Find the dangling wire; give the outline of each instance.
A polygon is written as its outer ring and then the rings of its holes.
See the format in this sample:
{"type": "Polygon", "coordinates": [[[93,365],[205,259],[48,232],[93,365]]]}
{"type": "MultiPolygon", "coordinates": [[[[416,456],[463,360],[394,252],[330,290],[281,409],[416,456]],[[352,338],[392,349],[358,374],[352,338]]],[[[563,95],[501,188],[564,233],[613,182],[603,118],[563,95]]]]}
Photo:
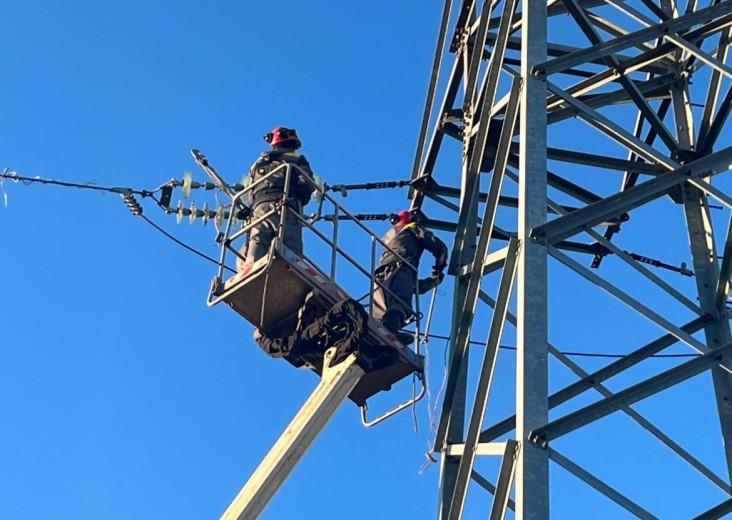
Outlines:
{"type": "MultiPolygon", "coordinates": [[[[429,429],[426,440],[427,446],[427,450],[425,453],[426,460],[420,468],[418,472],[420,475],[426,471],[430,465],[436,463],[437,459],[432,455],[434,439],[436,434],[437,424],[437,409],[440,397],[445,387],[447,380],[447,352],[449,348],[450,338],[448,337],[445,344],[445,352],[443,360],[443,378],[433,403],[431,393],[427,385],[427,408],[429,425],[429,429]]],[[[425,372],[427,372],[429,364],[428,362],[429,356],[427,347],[425,350],[425,372]]]]}
{"type": "Polygon", "coordinates": [[[2,175],[0,175],[0,192],[1,190],[3,197],[4,205],[7,209],[8,203],[8,197],[7,193],[4,188],[4,182],[6,177],[9,173],[9,169],[10,168],[6,167],[3,170],[2,175]]]}
{"type": "MultiPolygon", "coordinates": [[[[417,414],[416,401],[417,390],[416,389],[416,380],[418,376],[415,373],[412,378],[413,400],[415,401],[412,407],[412,413],[415,435],[419,435],[419,427],[417,414]]],[[[423,383],[426,384],[426,377],[423,383]]]]}
{"type": "MultiPolygon", "coordinates": [[[[425,355],[425,369],[422,374],[423,384],[429,396],[427,369],[427,359],[426,357],[428,344],[430,335],[429,334],[433,313],[436,301],[437,291],[437,287],[434,287],[432,292],[430,305],[427,317],[427,321],[424,332],[421,339],[417,333],[416,340],[416,354],[420,356],[420,345],[424,345],[425,355]]],[[[414,405],[413,403],[412,410],[415,430],[415,434],[418,436],[419,432],[416,405],[416,396],[417,392],[416,387],[416,381],[417,375],[415,374],[412,379],[413,393],[414,405]]],[[[419,327],[416,328],[417,332],[419,331],[419,327]]]]}

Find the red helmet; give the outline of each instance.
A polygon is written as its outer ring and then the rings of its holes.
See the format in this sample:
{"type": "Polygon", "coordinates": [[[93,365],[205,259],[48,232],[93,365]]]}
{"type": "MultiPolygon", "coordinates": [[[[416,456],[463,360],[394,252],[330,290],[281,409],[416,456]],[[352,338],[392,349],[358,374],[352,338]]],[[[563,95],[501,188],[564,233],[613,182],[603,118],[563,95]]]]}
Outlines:
{"type": "Polygon", "coordinates": [[[403,226],[409,224],[411,221],[411,212],[407,210],[402,210],[397,214],[397,218],[395,223],[393,223],[397,226],[403,226]]]}
{"type": "Polygon", "coordinates": [[[272,132],[265,134],[264,139],[267,143],[273,146],[286,144],[287,147],[291,147],[292,149],[296,149],[300,147],[301,143],[297,135],[296,130],[280,126],[277,126],[272,132]]]}

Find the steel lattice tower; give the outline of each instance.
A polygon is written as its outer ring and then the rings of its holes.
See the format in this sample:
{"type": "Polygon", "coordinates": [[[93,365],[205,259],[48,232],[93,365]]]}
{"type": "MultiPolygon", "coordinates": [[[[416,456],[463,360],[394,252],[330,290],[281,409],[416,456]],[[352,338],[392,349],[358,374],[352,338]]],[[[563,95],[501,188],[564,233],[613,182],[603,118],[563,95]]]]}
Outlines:
{"type": "Polygon", "coordinates": [[[452,218],[431,221],[432,227],[455,232],[449,271],[455,278],[448,377],[434,448],[441,454],[439,519],[468,517],[469,497],[488,490],[493,496],[490,518],[502,518],[509,507],[517,518],[549,518],[550,504],[560,500],[549,474],[560,470],[578,480],[581,493],[596,493],[639,518],[656,518],[647,496],[654,489],[630,489],[606,470],[629,458],[652,478],[663,479],[663,467],[652,453],[638,449],[638,431],[689,471],[721,498],[710,501],[707,494],[668,490],[668,500],[687,504],[699,518],[718,518],[732,511],[730,476],[732,469],[732,347],[726,298],[732,269],[731,183],[726,174],[732,161],[731,137],[723,130],[732,106],[732,70],[729,53],[732,7],[731,1],[621,0],[464,0],[459,4],[446,0],[413,174],[413,204],[428,216],[450,214],[452,218]],[[679,390],[704,405],[714,430],[704,442],[718,449],[718,468],[711,467],[665,428],[679,411],[662,397],[679,390]],[[585,369],[564,354],[566,340],[588,352],[615,351],[623,356],[585,369]],[[503,337],[514,333],[517,350],[510,377],[503,375],[499,349],[503,337]],[[503,415],[488,406],[490,392],[515,395],[513,408],[503,415]],[[580,450],[593,438],[604,448],[589,455],[580,450]],[[657,355],[672,351],[694,355],[658,361],[657,355]],[[485,460],[496,461],[492,476],[481,472],[485,460]],[[624,432],[605,445],[601,435],[609,431],[624,432]],[[485,346],[471,346],[470,337],[485,340],[485,346]]]}

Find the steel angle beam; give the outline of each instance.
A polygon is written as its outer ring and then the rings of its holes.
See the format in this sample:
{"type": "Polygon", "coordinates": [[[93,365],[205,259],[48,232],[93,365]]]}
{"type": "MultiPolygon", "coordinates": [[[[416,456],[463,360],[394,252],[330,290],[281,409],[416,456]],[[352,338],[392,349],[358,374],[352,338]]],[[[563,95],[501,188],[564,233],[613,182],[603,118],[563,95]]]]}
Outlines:
{"type": "MultiPolygon", "coordinates": [[[[426,191],[427,196],[439,195],[455,199],[460,197],[460,190],[457,188],[446,186],[436,186],[426,191]]],[[[501,195],[498,202],[499,206],[514,208],[518,208],[518,198],[514,197],[501,195]]],[[[488,195],[485,191],[478,194],[478,200],[482,203],[486,202],[488,195]]],[[[572,206],[561,206],[564,211],[569,212],[579,208],[572,206]]],[[[555,212],[550,208],[546,208],[550,212],[555,212]]]]}
{"type": "MultiPolygon", "coordinates": [[[[681,446],[633,408],[629,406],[625,406],[620,409],[633,420],[671,450],[682,459],[726,493],[732,493],[732,487],[722,479],[713,471],[697,459],[681,446]]],[[[550,352],[553,356],[577,375],[582,378],[587,378],[588,374],[566,356],[554,348],[550,348],[550,352]]],[[[596,388],[599,393],[607,398],[614,394],[600,383],[596,388]]]]}
{"type": "MultiPolygon", "coordinates": [[[[589,204],[603,200],[600,196],[572,182],[547,169],[546,174],[547,184],[552,187],[557,189],[579,201],[589,204]]],[[[509,158],[509,165],[517,169],[520,167],[520,159],[518,155],[512,154],[509,158]]],[[[507,174],[518,183],[518,176],[514,174],[509,170],[507,174]]]]}
{"type": "MultiPolygon", "coordinates": [[[[621,187],[621,191],[625,191],[636,184],[639,177],[638,173],[632,170],[629,170],[625,172],[621,187]]],[[[637,114],[634,132],[635,137],[640,138],[643,132],[644,120],[642,114],[637,114]]],[[[666,115],[671,105],[671,99],[664,99],[660,104],[658,108],[658,115],[663,119],[666,115]]],[[[607,229],[603,235],[606,240],[610,241],[616,233],[620,231],[620,226],[614,226],[607,229]]],[[[651,146],[655,140],[656,134],[652,127],[647,132],[644,142],[651,146]]],[[[592,268],[599,268],[603,257],[599,255],[596,255],[591,265],[592,268]]],[[[628,155],[629,159],[635,162],[645,162],[632,151],[628,155]]]]}
{"type": "MultiPolygon", "coordinates": [[[[451,410],[457,382],[456,375],[461,370],[461,366],[466,355],[473,318],[477,304],[480,287],[483,275],[483,270],[497,211],[498,201],[503,181],[507,158],[508,141],[511,137],[510,127],[517,117],[518,111],[518,100],[520,92],[520,84],[516,81],[512,88],[513,100],[509,105],[506,123],[503,128],[497,161],[500,161],[499,168],[493,174],[481,224],[481,228],[472,263],[471,273],[465,288],[464,304],[460,308],[460,315],[457,327],[453,353],[451,358],[442,410],[435,437],[435,447],[440,447],[445,443],[448,426],[452,418],[451,410]]],[[[510,258],[512,250],[508,249],[507,262],[514,261],[510,258]]],[[[509,242],[509,247],[514,247],[513,254],[518,246],[509,242]]]]}
{"type": "MultiPolygon", "coordinates": [[[[549,397],[550,407],[555,407],[573,398],[607,380],[625,371],[643,361],[677,343],[680,340],[671,334],[666,334],[616,361],[590,374],[586,377],[553,394],[549,397]]],[[[680,328],[688,334],[693,334],[712,321],[711,315],[705,315],[691,321],[680,328]]]]}
{"type": "Polygon", "coordinates": [[[629,211],[664,195],[690,178],[706,177],[710,172],[714,173],[719,166],[732,163],[732,147],[728,147],[720,151],[684,165],[672,171],[613,195],[566,215],[555,219],[532,230],[531,237],[540,242],[550,244],[569,237],[585,229],[593,227],[599,223],[629,211]]]}
{"type": "Polygon", "coordinates": [[[693,178],[688,181],[690,185],[694,186],[706,194],[709,195],[729,208],[732,208],[732,197],[713,185],[708,183],[701,179],[693,178]]]}
{"type": "MultiPolygon", "coordinates": [[[[442,142],[445,134],[441,120],[438,120],[433,129],[432,136],[429,143],[421,169],[417,172],[416,177],[413,171],[413,180],[423,175],[431,176],[433,171],[442,142]]],[[[441,106],[439,114],[444,114],[452,108],[458,93],[463,73],[463,69],[460,65],[459,60],[455,60],[441,106]]],[[[415,192],[414,188],[410,187],[409,196],[415,198],[414,203],[415,207],[421,207],[423,195],[419,192],[415,192]]]]}
{"type": "MultiPolygon", "coordinates": [[[[655,130],[670,150],[677,150],[677,145],[675,139],[658,115],[650,106],[644,98],[634,81],[624,74],[620,74],[618,80],[638,109],[644,116],[648,122],[655,130]]],[[[604,43],[584,10],[579,7],[574,0],[563,0],[574,20],[592,44],[597,45],[604,43]]],[[[608,67],[618,70],[622,69],[619,60],[612,54],[603,57],[603,60],[608,67]]]]}
{"type": "MultiPolygon", "coordinates": [[[[548,56],[555,57],[561,57],[582,50],[582,47],[573,46],[554,43],[548,43],[547,50],[548,56]]],[[[652,63],[641,69],[645,72],[651,72],[659,74],[665,74],[668,70],[668,66],[652,63]]],[[[518,37],[510,37],[506,48],[515,51],[520,51],[521,47],[521,39],[518,37]]],[[[624,55],[617,55],[617,58],[621,61],[629,60],[632,56],[624,55]]],[[[599,64],[600,65],[604,64],[602,58],[585,63],[599,64]]],[[[489,33],[488,38],[489,43],[495,41],[495,33],[489,33]]],[[[644,51],[654,50],[652,47],[640,47],[644,51]]]]}
{"type": "MultiPolygon", "coordinates": [[[[522,4],[522,28],[521,75],[523,82],[520,117],[520,140],[521,146],[518,191],[520,202],[518,214],[518,236],[521,241],[521,252],[517,269],[517,293],[516,308],[517,322],[516,339],[519,346],[516,357],[516,438],[522,442],[528,433],[537,426],[546,423],[548,415],[548,260],[546,247],[530,240],[530,230],[547,222],[547,115],[546,110],[547,82],[531,74],[535,66],[545,59],[548,36],[547,7],[544,2],[524,0],[522,4]]],[[[550,490],[549,481],[549,461],[546,453],[532,445],[522,445],[516,464],[515,488],[516,518],[548,518],[550,490]]]]}
{"type": "Polygon", "coordinates": [[[509,501],[509,497],[515,471],[515,465],[518,452],[520,449],[520,444],[516,441],[508,439],[499,472],[498,483],[494,494],[494,498],[490,513],[489,520],[504,520],[509,501]]]}
{"type": "MultiPolygon", "coordinates": [[[[506,448],[506,442],[492,442],[490,443],[479,443],[474,450],[475,455],[488,456],[497,456],[503,454],[506,448]]],[[[445,451],[445,455],[449,457],[462,457],[466,450],[466,443],[453,443],[448,445],[445,451]]]]}
{"type": "Polygon", "coordinates": [[[573,474],[608,498],[635,515],[639,518],[646,520],[659,520],[658,518],[598,478],[555,450],[550,448],[549,453],[550,459],[566,470],[573,474]]]}
{"type": "MultiPolygon", "coordinates": [[[[550,92],[554,93],[569,105],[577,109],[577,116],[607,135],[614,140],[645,159],[665,166],[670,170],[680,166],[676,163],[626,130],[620,125],[614,122],[550,82],[546,82],[550,92]]],[[[654,127],[657,133],[660,128],[654,127]]]]}
{"type": "MultiPolygon", "coordinates": [[[[713,115],[716,110],[719,97],[722,80],[720,71],[714,69],[712,73],[709,84],[706,100],[699,130],[698,144],[706,142],[706,138],[713,120],[713,115]]],[[[729,28],[720,34],[720,41],[716,56],[717,60],[723,63],[727,61],[730,45],[729,46],[730,30],[729,28]]]]}
{"type": "MultiPolygon", "coordinates": [[[[588,106],[595,109],[616,104],[631,102],[629,93],[623,88],[604,93],[594,94],[579,94],[569,87],[565,92],[574,96],[588,106]]],[[[646,98],[661,96],[669,97],[669,87],[680,80],[677,73],[671,72],[663,75],[637,82],[636,86],[646,98]]],[[[553,124],[576,116],[578,110],[573,107],[560,107],[564,104],[564,100],[555,95],[548,103],[548,123],[553,124]]]]}
{"type": "Polygon", "coordinates": [[[427,96],[418,138],[417,148],[413,165],[411,178],[416,180],[421,174],[420,168],[423,153],[425,148],[430,119],[432,114],[434,100],[436,95],[443,54],[445,50],[447,38],[447,34],[452,8],[452,0],[446,0],[442,15],[437,43],[430,76],[430,80],[427,92],[427,96]]]}
{"type": "Polygon", "coordinates": [[[621,171],[632,171],[638,173],[653,175],[658,175],[669,171],[661,165],[644,162],[634,161],[595,154],[555,148],[547,148],[547,155],[548,159],[575,164],[579,164],[599,168],[621,171]]]}
{"type": "Polygon", "coordinates": [[[732,277],[732,216],[728,225],[727,234],[723,251],[721,267],[715,290],[715,295],[714,308],[722,314],[725,310],[730,280],[732,277]]]}
{"type": "Polygon", "coordinates": [[[696,46],[692,44],[683,38],[675,34],[667,34],[663,37],[668,40],[681,49],[687,52],[706,64],[710,66],[718,72],[732,79],[732,69],[724,63],[708,54],[696,46]]]}
{"type": "MultiPolygon", "coordinates": [[[[647,64],[656,62],[665,56],[674,53],[678,48],[673,43],[667,42],[656,47],[651,51],[645,52],[622,63],[623,71],[625,75],[635,71],[642,70],[647,64]]],[[[597,74],[566,89],[566,93],[576,96],[580,96],[619,79],[620,72],[610,68],[597,74]]],[[[692,42],[700,41],[724,30],[732,24],[732,14],[728,14],[706,24],[699,28],[683,35],[686,40],[692,42]]],[[[549,106],[555,106],[557,100],[550,97],[549,106]]]]}
{"type": "MultiPolygon", "coordinates": [[[[719,281],[720,273],[717,257],[712,224],[707,203],[700,190],[691,186],[686,186],[682,194],[687,223],[689,240],[695,274],[695,280],[702,310],[711,313],[717,312],[715,305],[716,287],[719,281]]],[[[728,468],[728,474],[732,479],[732,410],[729,405],[732,394],[732,375],[715,367],[712,371],[713,381],[728,468]]],[[[716,320],[704,328],[707,345],[720,345],[732,342],[732,335],[727,320],[716,320]]]]}
{"type": "MultiPolygon", "coordinates": [[[[632,352],[620,359],[588,375],[553,394],[549,398],[550,409],[555,407],[599,385],[603,382],[615,376],[673,345],[680,341],[673,334],[666,334],[632,352]]],[[[490,442],[514,429],[515,416],[511,416],[482,431],[480,438],[481,442],[490,442]]],[[[700,330],[705,324],[711,320],[711,316],[704,316],[695,319],[681,327],[687,334],[692,334],[700,330]]]]}
{"type": "Polygon", "coordinates": [[[699,142],[696,149],[703,153],[709,153],[715,144],[726,122],[730,112],[732,109],[732,86],[730,86],[727,91],[718,111],[711,124],[708,131],[704,137],[704,140],[699,142]]]}
{"type": "Polygon", "coordinates": [[[717,520],[722,519],[726,515],[732,512],[732,498],[723,502],[701,514],[693,518],[692,520],[717,520]]]}
{"type": "Polygon", "coordinates": [[[732,343],[729,343],[637,384],[617,393],[611,397],[607,398],[562,417],[530,432],[529,440],[536,445],[546,446],[548,442],[617,411],[623,406],[632,404],[655,394],[702,373],[710,368],[728,360],[732,357],[732,343]]]}
{"type": "Polygon", "coordinates": [[[619,38],[578,51],[562,57],[538,64],[533,68],[532,73],[536,75],[548,75],[565,70],[580,64],[614,54],[662,36],[667,33],[685,31],[696,25],[702,24],[732,12],[732,5],[724,2],[683,16],[666,21],[619,38]]]}
{"type": "MultiPolygon", "coordinates": [[[[476,99],[466,99],[466,110],[470,111],[471,118],[479,114],[481,119],[477,134],[472,140],[469,135],[464,136],[465,142],[465,149],[469,151],[463,165],[463,185],[464,191],[461,198],[458,226],[455,235],[448,272],[452,274],[456,273],[459,266],[468,261],[462,256],[472,252],[466,239],[465,230],[477,207],[478,179],[481,171],[489,135],[491,117],[490,108],[495,100],[503,59],[506,43],[509,35],[511,18],[516,8],[518,0],[507,0],[502,14],[495,50],[487,69],[485,80],[480,93],[476,99]]],[[[476,120],[471,120],[468,129],[479,122],[476,120]]],[[[466,96],[471,93],[470,87],[466,86],[466,96]]],[[[514,127],[510,126],[509,131],[514,127]]]]}
{"type": "MultiPolygon", "coordinates": [[[[473,480],[484,489],[495,496],[497,489],[498,488],[487,479],[474,470],[471,476],[472,481],[473,480]]],[[[513,500],[509,497],[507,504],[507,508],[511,510],[515,510],[515,504],[513,500]]]]}
{"type": "MultiPolygon", "coordinates": [[[[555,258],[629,307],[659,326],[672,334],[685,343],[701,353],[709,352],[710,348],[702,341],[686,333],[660,314],[601,277],[594,271],[581,265],[577,261],[554,248],[549,245],[549,253],[555,258]]],[[[725,363],[725,370],[732,372],[731,364],[725,363]]]]}
{"type": "MultiPolygon", "coordinates": [[[[732,488],[715,473],[692,455],[647,419],[631,407],[625,406],[620,409],[640,426],[645,429],[692,467],[725,492],[732,493],[732,488]]],[[[608,366],[608,371],[600,374],[603,370],[590,375],[554,347],[549,344],[549,351],[558,360],[581,378],[578,386],[576,395],[590,388],[594,388],[605,397],[609,397],[614,394],[602,385],[602,381],[625,370],[616,366],[608,366]]],[[[494,439],[505,434],[514,429],[515,421],[515,415],[500,422],[481,433],[481,446],[485,446],[487,439],[494,439]]],[[[574,396],[563,396],[559,399],[560,392],[549,397],[550,410],[574,396]]],[[[710,318],[692,322],[697,329],[703,326],[710,318]]],[[[641,359],[646,359],[652,355],[652,350],[646,351],[644,347],[641,359]]],[[[496,303],[486,295],[481,296],[490,306],[496,303]]],[[[648,347],[658,348],[662,346],[653,341],[648,347]]],[[[665,348],[676,341],[674,337],[669,335],[672,341],[661,348],[665,348]]],[[[515,319],[509,313],[508,318],[510,322],[515,323],[515,319]]],[[[487,443],[490,447],[497,443],[487,443]]],[[[665,337],[656,341],[662,341],[665,337]]],[[[628,355],[633,357],[635,353],[628,355]]]]}
{"type": "MultiPolygon", "coordinates": [[[[480,17],[477,22],[477,28],[471,39],[472,52],[468,59],[468,63],[464,93],[464,107],[472,109],[478,105],[478,100],[476,96],[479,72],[483,61],[483,50],[486,45],[488,30],[489,20],[493,7],[493,2],[488,1],[484,1],[480,17]]],[[[492,58],[488,68],[495,67],[495,54],[502,54],[500,46],[492,58]]],[[[487,82],[496,81],[497,79],[487,78],[487,82]]],[[[495,43],[500,45],[500,36],[495,43]]],[[[489,100],[488,106],[492,105],[493,100],[489,100]]],[[[493,73],[498,74],[499,68],[493,73]]],[[[505,50],[505,41],[503,44],[503,50],[505,50]]],[[[507,39],[506,35],[503,39],[507,39]]],[[[489,77],[491,73],[489,70],[489,77]]]]}
{"type": "Polygon", "coordinates": [[[479,442],[479,436],[486,411],[501,339],[511,293],[513,286],[518,248],[518,240],[512,239],[509,243],[509,248],[498,292],[496,307],[492,319],[475,397],[473,410],[469,422],[464,451],[460,461],[455,489],[453,495],[448,516],[448,520],[456,520],[461,519],[464,507],[476,452],[479,442]]]}
{"type": "MultiPolygon", "coordinates": [[[[567,13],[566,7],[559,1],[547,1],[547,18],[556,17],[567,13]]],[[[590,8],[604,5],[608,0],[579,0],[579,4],[584,8],[590,8]]],[[[517,12],[513,20],[514,29],[518,30],[521,28],[523,21],[521,17],[522,12],[517,12]]],[[[495,28],[498,24],[500,18],[492,18],[490,24],[490,28],[495,28]]]]}

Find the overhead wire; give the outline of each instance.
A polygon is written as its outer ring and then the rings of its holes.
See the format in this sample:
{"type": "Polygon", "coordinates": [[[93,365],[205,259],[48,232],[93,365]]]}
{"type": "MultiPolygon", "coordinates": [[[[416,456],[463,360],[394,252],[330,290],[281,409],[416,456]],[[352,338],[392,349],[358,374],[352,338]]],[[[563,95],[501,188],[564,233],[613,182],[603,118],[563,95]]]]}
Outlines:
{"type": "MultiPolygon", "coordinates": [[[[160,232],[165,236],[179,245],[199,256],[215,264],[219,263],[217,260],[205,254],[191,246],[178,239],[159,226],[143,214],[138,214],[141,218],[154,228],[160,232]]],[[[225,269],[233,273],[237,271],[227,266],[224,266],[224,270],[225,269]]]]}
{"type": "MultiPolygon", "coordinates": [[[[583,357],[608,358],[619,359],[623,358],[627,355],[622,354],[606,353],[577,352],[569,351],[561,351],[561,354],[568,356],[583,357]]],[[[647,357],[652,358],[683,358],[698,357],[702,354],[694,353],[681,353],[677,354],[655,354],[647,357]]],[[[430,338],[449,340],[450,336],[429,333],[430,338]]],[[[518,347],[507,345],[499,345],[499,349],[516,351],[518,347]]],[[[484,346],[484,342],[481,342],[474,340],[469,340],[469,344],[484,346]]]]}
{"type": "Polygon", "coordinates": [[[54,185],[64,187],[71,187],[81,189],[88,189],[98,191],[117,193],[127,192],[142,196],[143,198],[150,197],[154,199],[154,193],[162,189],[163,185],[152,191],[146,190],[139,190],[128,188],[99,186],[90,182],[86,183],[78,183],[41,178],[40,176],[32,177],[21,176],[16,172],[6,168],[0,175],[1,179],[8,179],[28,185],[36,183],[47,185],[54,185]]]}
{"type": "MultiPolygon", "coordinates": [[[[153,190],[142,190],[123,187],[109,187],[88,183],[78,183],[41,178],[40,176],[32,177],[22,176],[6,167],[0,174],[0,182],[8,179],[28,185],[36,183],[70,188],[85,189],[101,192],[116,193],[123,197],[124,202],[131,210],[134,216],[139,216],[147,223],[166,237],[187,250],[212,263],[216,264],[220,262],[177,238],[154,222],[142,213],[142,208],[134,200],[129,198],[130,195],[138,195],[144,198],[150,198],[160,204],[154,194],[161,190],[164,186],[173,184],[178,181],[173,180],[166,183],[153,190]]],[[[235,270],[225,265],[224,269],[235,273],[235,270]]]]}

